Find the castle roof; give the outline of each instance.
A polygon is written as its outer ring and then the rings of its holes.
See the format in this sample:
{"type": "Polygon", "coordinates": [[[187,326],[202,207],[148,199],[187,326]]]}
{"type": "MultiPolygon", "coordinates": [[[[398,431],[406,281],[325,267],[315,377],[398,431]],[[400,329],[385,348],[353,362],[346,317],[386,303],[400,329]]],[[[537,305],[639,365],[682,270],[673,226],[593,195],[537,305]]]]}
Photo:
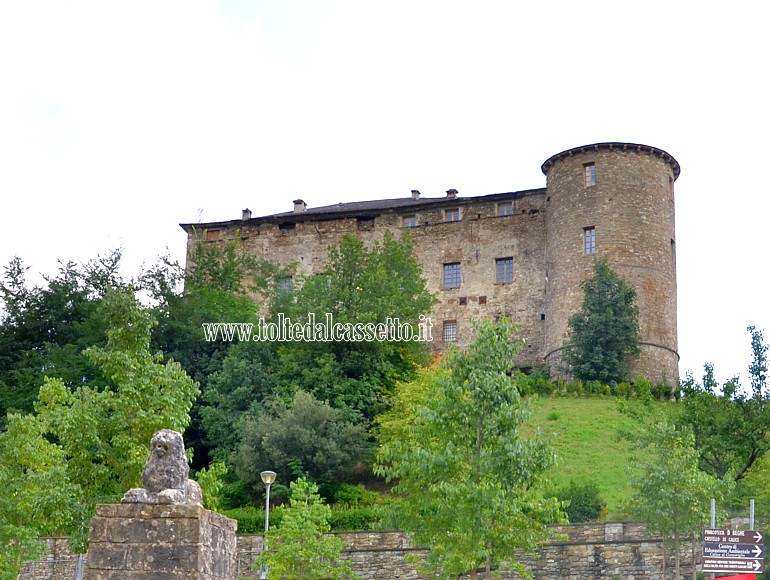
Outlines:
{"type": "MultiPolygon", "coordinates": [[[[280,223],[301,221],[321,221],[333,219],[360,217],[369,217],[385,211],[407,211],[415,209],[437,208],[455,206],[463,206],[473,203],[498,201],[504,199],[511,199],[528,195],[545,194],[545,188],[540,188],[513,192],[491,194],[480,196],[454,196],[448,195],[444,197],[413,197],[351,202],[342,202],[337,204],[317,207],[304,207],[304,203],[301,199],[294,201],[296,207],[299,203],[302,209],[298,210],[245,219],[205,223],[206,226],[222,227],[245,221],[267,223],[280,223]]],[[[203,224],[179,224],[182,228],[189,232],[193,227],[200,228],[203,224]]]]}
{"type": "Polygon", "coordinates": [[[575,154],[588,152],[594,150],[604,150],[633,151],[649,153],[660,157],[669,164],[673,172],[675,181],[680,173],[680,165],[669,153],[661,149],[646,145],[620,142],[605,142],[581,146],[563,151],[554,155],[544,162],[541,169],[546,176],[551,168],[557,161],[575,154]]]}

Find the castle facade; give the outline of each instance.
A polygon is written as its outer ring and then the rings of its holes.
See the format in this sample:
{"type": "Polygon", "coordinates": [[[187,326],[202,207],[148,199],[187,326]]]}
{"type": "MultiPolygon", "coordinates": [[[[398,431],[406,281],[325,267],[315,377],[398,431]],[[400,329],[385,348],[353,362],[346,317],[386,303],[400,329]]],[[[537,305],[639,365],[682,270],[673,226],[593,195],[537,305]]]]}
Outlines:
{"type": "Polygon", "coordinates": [[[678,377],[674,184],[681,170],[676,160],[664,150],[645,145],[611,142],[576,147],[549,157],[541,167],[547,179],[545,188],[463,198],[452,188],[441,198],[426,198],[414,189],[410,197],[349,203],[313,208],[296,199],[292,211],[255,218],[245,209],[240,219],[202,224],[181,224],[188,234],[188,260],[201,231],[208,240],[238,237],[257,257],[283,265],[297,264],[300,273],[311,274],[324,271],[329,246],[337,244],[344,234],[354,234],[366,242],[381,241],[387,231],[398,239],[408,231],[415,243],[415,256],[422,265],[429,289],[439,297],[431,315],[435,349],[441,351],[451,343],[463,348],[473,340],[472,318],[507,316],[520,327],[526,346],[516,363],[523,368],[547,364],[558,377],[569,317],[581,307],[583,296],[580,282],[590,275],[595,258],[606,258],[612,268],[636,290],[639,310],[641,354],[632,369],[632,376],[641,374],[653,381],[675,382],[678,377]]]}

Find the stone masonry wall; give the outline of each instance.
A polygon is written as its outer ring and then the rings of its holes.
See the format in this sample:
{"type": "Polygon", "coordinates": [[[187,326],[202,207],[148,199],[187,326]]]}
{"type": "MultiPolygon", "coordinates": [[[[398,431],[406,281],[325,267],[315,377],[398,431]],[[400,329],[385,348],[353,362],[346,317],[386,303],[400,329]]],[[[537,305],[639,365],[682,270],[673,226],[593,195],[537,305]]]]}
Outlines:
{"type": "Polygon", "coordinates": [[[241,220],[183,225],[188,233],[188,268],[198,242],[237,239],[255,256],[284,266],[295,265],[297,274],[312,274],[324,272],[329,247],[337,244],[345,234],[353,234],[369,245],[382,241],[387,231],[397,239],[408,233],[415,241],[415,256],[423,268],[428,288],[439,300],[430,315],[433,323],[433,351],[442,352],[449,346],[443,339],[443,327],[456,325],[456,346],[463,349],[473,341],[473,318],[506,315],[521,328],[519,336],[528,344],[515,362],[521,367],[549,365],[555,378],[569,378],[561,367],[562,348],[568,329],[568,318],[580,308],[583,295],[580,282],[590,275],[595,258],[607,258],[611,266],[637,291],[640,327],[641,353],[632,370],[632,378],[641,373],[654,382],[665,380],[671,385],[678,379],[674,183],[680,167],[666,152],[645,146],[610,143],[575,148],[552,157],[542,166],[547,175],[547,188],[472,197],[448,196],[444,198],[410,198],[350,203],[315,210],[298,203],[294,212],[252,218],[249,212],[241,220]],[[443,277],[445,264],[460,264],[461,280],[459,288],[445,288],[443,277]],[[496,282],[496,259],[513,260],[513,281],[496,282]],[[595,228],[596,253],[586,254],[584,246],[584,228],[595,228]],[[595,184],[587,186],[584,180],[584,164],[595,164],[595,184]],[[460,220],[446,221],[457,213],[460,220]]]}
{"type": "Polygon", "coordinates": [[[654,382],[665,378],[670,385],[678,378],[674,196],[674,174],[670,163],[659,156],[643,150],[617,148],[612,150],[587,147],[553,162],[548,170],[547,203],[547,274],[546,325],[547,359],[552,369],[556,367],[567,332],[569,317],[581,307],[583,294],[580,283],[589,276],[596,258],[606,258],[614,270],[636,290],[642,351],[632,370],[632,378],[641,373],[654,382]],[[595,228],[596,253],[592,255],[584,252],[584,228],[595,228]],[[595,185],[587,186],[584,181],[584,166],[592,163],[595,167],[595,185]]]}
{"type": "Polygon", "coordinates": [[[187,580],[232,580],[236,573],[237,543],[235,533],[237,521],[195,505],[148,504],[129,503],[112,505],[98,505],[90,526],[89,543],[84,580],[144,579],[187,580]]]}
{"type": "Polygon", "coordinates": [[[472,320],[479,317],[492,318],[505,315],[522,328],[518,336],[526,339],[526,347],[516,362],[522,366],[543,364],[544,352],[543,336],[545,240],[545,224],[544,219],[545,189],[476,198],[437,199],[437,204],[377,212],[372,218],[350,217],[325,218],[301,213],[284,218],[280,223],[264,222],[254,219],[218,225],[214,236],[198,231],[188,237],[188,261],[193,254],[197,236],[212,241],[237,238],[254,256],[284,266],[296,265],[296,274],[315,274],[325,271],[329,248],[339,243],[344,235],[353,234],[369,246],[382,241],[388,231],[397,239],[409,233],[414,241],[416,259],[422,266],[429,291],[436,293],[439,302],[429,314],[433,323],[433,349],[440,353],[447,348],[442,332],[444,321],[455,321],[457,326],[457,347],[469,346],[473,339],[472,320]],[[459,288],[445,288],[443,284],[444,265],[448,263],[459,263],[461,267],[461,283],[459,288]],[[513,282],[496,282],[496,259],[513,258],[513,282]],[[460,221],[445,222],[445,211],[455,208],[460,210],[460,221]],[[512,215],[498,216],[500,203],[511,203],[512,215]],[[403,227],[404,215],[415,216],[415,227],[403,227]]]}
{"type": "MultiPolygon", "coordinates": [[[[631,523],[597,523],[553,526],[554,533],[566,535],[567,539],[552,542],[541,549],[537,556],[522,555],[521,559],[538,580],[670,580],[673,576],[673,560],[668,563],[666,577],[663,576],[663,552],[661,539],[647,537],[643,525],[631,523]]],[[[426,577],[417,572],[417,563],[427,556],[427,549],[411,547],[406,533],[397,531],[368,531],[364,532],[347,532],[337,534],[348,544],[343,556],[351,562],[354,571],[366,580],[418,580],[426,577]]],[[[57,556],[40,562],[28,562],[19,578],[23,580],[72,580],[74,576],[74,558],[65,548],[66,540],[49,538],[48,543],[57,556]]],[[[258,578],[259,573],[251,568],[253,562],[261,550],[262,536],[239,536],[238,541],[238,576],[241,580],[258,578]]],[[[691,577],[691,553],[689,546],[682,553],[682,577],[691,577]]],[[[500,576],[505,580],[520,579],[516,573],[503,569],[500,576]]]]}

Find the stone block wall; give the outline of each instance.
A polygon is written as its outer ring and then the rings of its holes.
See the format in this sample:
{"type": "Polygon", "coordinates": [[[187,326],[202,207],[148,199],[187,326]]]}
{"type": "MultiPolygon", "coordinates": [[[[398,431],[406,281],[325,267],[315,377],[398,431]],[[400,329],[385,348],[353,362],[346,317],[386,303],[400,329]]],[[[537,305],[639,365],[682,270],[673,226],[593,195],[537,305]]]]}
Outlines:
{"type": "Polygon", "coordinates": [[[115,505],[98,505],[90,527],[88,556],[83,577],[87,580],[139,579],[190,580],[231,580],[236,574],[236,521],[196,505],[119,504],[115,505]]]}
{"type": "Polygon", "coordinates": [[[47,547],[47,551],[42,555],[40,560],[25,562],[19,576],[19,580],[75,580],[79,556],[72,553],[69,547],[67,538],[39,538],[47,547]]]}
{"type": "MultiPolygon", "coordinates": [[[[643,525],[632,523],[597,523],[554,526],[553,531],[568,538],[546,544],[536,556],[521,554],[521,561],[530,569],[537,580],[671,580],[674,576],[673,561],[668,562],[666,576],[664,570],[662,540],[648,536],[643,525]]],[[[407,534],[399,531],[363,531],[338,533],[346,544],[344,557],[350,561],[354,571],[366,580],[414,580],[426,578],[417,571],[418,563],[427,557],[428,550],[410,545],[407,534]]],[[[19,578],[23,580],[72,580],[74,576],[75,556],[69,554],[64,539],[47,539],[51,551],[47,558],[38,562],[28,562],[19,578]]],[[[240,536],[237,540],[237,577],[241,580],[258,578],[259,574],[252,565],[262,548],[262,536],[240,536]]],[[[691,578],[691,553],[689,543],[682,555],[682,577],[691,578]]],[[[510,570],[501,569],[501,577],[505,580],[519,580],[520,576],[510,570]]],[[[144,577],[157,578],[161,577],[149,575],[144,577]]]]}

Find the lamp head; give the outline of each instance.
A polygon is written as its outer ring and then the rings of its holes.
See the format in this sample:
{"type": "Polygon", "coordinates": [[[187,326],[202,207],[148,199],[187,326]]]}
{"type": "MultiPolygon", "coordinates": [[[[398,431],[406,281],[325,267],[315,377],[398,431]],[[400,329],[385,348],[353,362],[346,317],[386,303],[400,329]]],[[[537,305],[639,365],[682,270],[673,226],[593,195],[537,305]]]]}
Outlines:
{"type": "Polygon", "coordinates": [[[267,470],[261,472],[260,475],[262,482],[266,485],[270,485],[274,482],[276,478],[276,473],[273,471],[267,470]]]}

